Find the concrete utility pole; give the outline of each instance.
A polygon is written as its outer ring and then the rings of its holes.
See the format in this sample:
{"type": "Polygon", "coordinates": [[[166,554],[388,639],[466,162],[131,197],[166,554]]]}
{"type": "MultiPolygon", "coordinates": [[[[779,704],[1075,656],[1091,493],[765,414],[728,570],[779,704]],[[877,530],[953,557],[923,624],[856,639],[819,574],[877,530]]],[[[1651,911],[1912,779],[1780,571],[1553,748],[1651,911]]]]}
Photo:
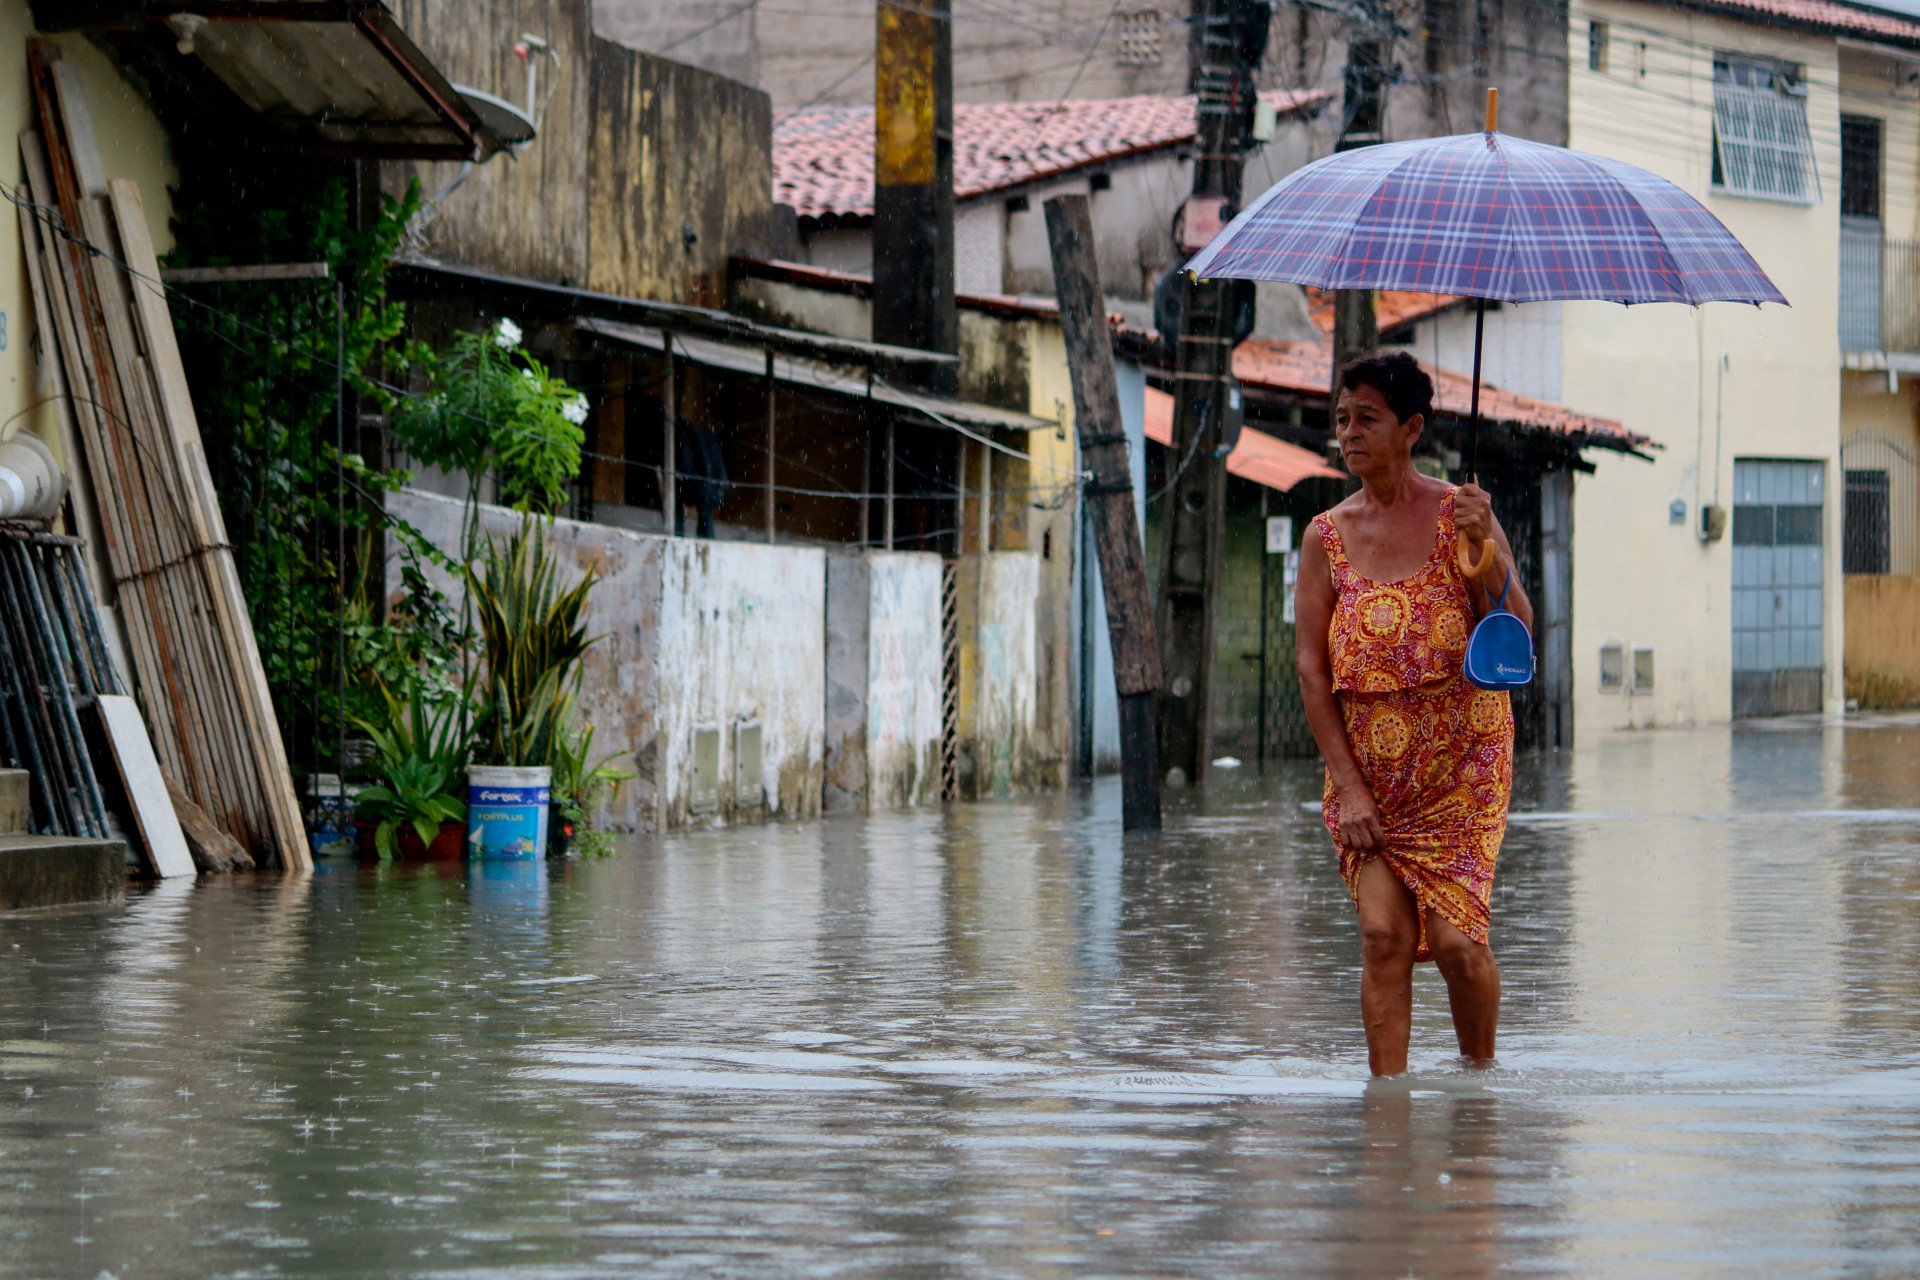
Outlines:
{"type": "MultiPolygon", "coordinates": [[[[958,351],[958,325],[954,286],[953,113],[950,0],[879,0],[876,11],[875,213],[872,236],[874,294],[872,334],[874,341],[953,354],[958,351]]],[[[919,365],[921,389],[951,394],[955,389],[958,367],[948,363],[919,365]]]]}
{"type": "Polygon", "coordinates": [[[1155,701],[1161,687],[1161,669],[1144,566],[1144,546],[1136,518],[1132,479],[1113,366],[1112,343],[1099,276],[1087,196],[1075,194],[1048,199],[1045,208],[1062,329],[1067,352],[1074,404],[1074,419],[1085,467],[1093,474],[1084,490],[1099,560],[1118,699],[1122,759],[1123,830],[1158,830],[1161,825],[1160,785],[1157,764],[1155,701]]]}
{"type": "MultiPolygon", "coordinates": [[[[1388,17],[1375,2],[1363,0],[1359,23],[1350,34],[1347,62],[1343,77],[1343,128],[1335,148],[1338,153],[1383,142],[1384,98],[1389,70],[1388,17]]],[[[1331,393],[1338,398],[1340,369],[1354,357],[1378,346],[1377,316],[1372,291],[1353,290],[1334,293],[1333,359],[1331,393]]]]}
{"type": "MultiPolygon", "coordinates": [[[[1157,629],[1165,681],[1159,716],[1159,767],[1169,784],[1203,782],[1210,754],[1208,714],[1214,663],[1215,623],[1224,525],[1225,481],[1223,424],[1238,407],[1239,390],[1231,375],[1238,295],[1225,281],[1187,284],[1176,352],[1174,430],[1167,457],[1172,483],[1162,503],[1162,556],[1157,629]]],[[[1190,84],[1198,99],[1198,150],[1194,163],[1192,193],[1182,217],[1182,251],[1195,252],[1230,218],[1242,200],[1242,153],[1258,64],[1272,12],[1271,0],[1194,0],[1190,48],[1190,84]]]]}

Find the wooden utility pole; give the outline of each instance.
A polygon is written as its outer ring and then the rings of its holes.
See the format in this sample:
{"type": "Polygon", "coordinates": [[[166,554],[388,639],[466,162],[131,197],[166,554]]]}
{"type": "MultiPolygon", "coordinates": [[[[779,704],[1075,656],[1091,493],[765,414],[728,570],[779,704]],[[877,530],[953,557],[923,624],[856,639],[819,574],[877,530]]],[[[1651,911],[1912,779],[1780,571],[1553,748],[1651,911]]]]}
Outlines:
{"type": "MultiPolygon", "coordinates": [[[[953,116],[950,0],[879,0],[876,11],[875,211],[872,236],[874,288],[872,334],[874,341],[952,354],[958,352],[958,325],[954,283],[953,116]]],[[[930,362],[913,367],[922,390],[952,394],[957,380],[956,365],[930,362]]]]}
{"type": "Polygon", "coordinates": [[[1048,199],[1045,208],[1061,322],[1071,378],[1075,422],[1084,468],[1093,474],[1083,491],[1092,523],[1101,572],[1118,699],[1122,757],[1124,830],[1159,829],[1161,822],[1155,704],[1161,684],[1161,668],[1145,574],[1143,542],[1136,518],[1126,435],[1123,428],[1087,196],[1075,194],[1048,199]]]}
{"type": "MultiPolygon", "coordinates": [[[[1167,462],[1172,477],[1162,507],[1162,556],[1157,631],[1165,684],[1159,712],[1159,768],[1168,783],[1203,782],[1210,753],[1208,711],[1214,665],[1215,625],[1224,528],[1225,484],[1223,424],[1239,393],[1230,373],[1236,316],[1231,289],[1223,281],[1187,282],[1176,351],[1174,429],[1167,462]]],[[[1191,86],[1197,97],[1199,145],[1194,161],[1192,194],[1182,218],[1184,251],[1200,249],[1217,223],[1223,226],[1240,204],[1245,123],[1271,5],[1260,0],[1194,0],[1190,68],[1191,86]]]]}
{"type": "MultiPolygon", "coordinates": [[[[1372,0],[1363,0],[1358,26],[1350,32],[1347,62],[1343,76],[1344,126],[1335,147],[1336,153],[1374,145],[1384,140],[1384,92],[1387,81],[1386,16],[1372,0]]],[[[1339,392],[1340,371],[1348,361],[1379,346],[1374,294],[1368,290],[1344,290],[1334,293],[1333,355],[1330,409],[1339,392]]]]}

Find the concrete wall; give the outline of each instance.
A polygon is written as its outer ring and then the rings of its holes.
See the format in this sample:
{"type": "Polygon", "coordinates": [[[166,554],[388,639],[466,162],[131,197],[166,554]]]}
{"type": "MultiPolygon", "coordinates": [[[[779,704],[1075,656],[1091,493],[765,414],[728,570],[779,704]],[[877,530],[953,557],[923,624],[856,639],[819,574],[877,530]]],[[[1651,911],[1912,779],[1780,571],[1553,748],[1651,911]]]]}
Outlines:
{"type": "MultiPolygon", "coordinates": [[[[592,593],[588,619],[591,632],[604,636],[583,661],[582,713],[596,726],[596,750],[631,752],[640,775],[604,817],[616,829],[651,829],[762,816],[760,807],[734,805],[733,725],[752,720],[764,725],[764,813],[770,816],[812,816],[821,810],[825,728],[825,565],[821,550],[668,538],[558,519],[551,525],[554,544],[577,570],[597,566],[602,578],[592,593]],[[702,726],[721,729],[720,808],[697,818],[691,811],[694,731],[702,726]]],[[[409,490],[389,495],[389,511],[444,548],[458,546],[462,505],[450,499],[409,490]]],[[[508,533],[522,517],[501,508],[487,507],[482,520],[489,533],[508,533]]],[[[435,570],[437,584],[458,602],[455,584],[435,570]]],[[[388,590],[398,591],[398,564],[389,565],[388,590]]]]}
{"type": "MultiPolygon", "coordinates": [[[[106,176],[137,181],[156,253],[165,254],[173,245],[171,187],[177,180],[166,133],[145,102],[95,46],[76,34],[49,37],[79,72],[106,176]]],[[[10,206],[0,238],[0,418],[13,420],[0,430],[0,439],[28,430],[48,445],[65,466],[68,462],[59,426],[58,405],[44,400],[52,394],[51,371],[39,353],[55,344],[50,326],[42,337],[42,318],[35,315],[17,220],[10,206]]],[[[23,130],[38,129],[26,73],[26,40],[35,33],[26,0],[0,0],[0,57],[11,71],[0,82],[0,181],[16,190],[25,179],[17,139],[23,130]]]]}
{"type": "Polygon", "coordinates": [[[1871,706],[1920,704],[1920,577],[1881,575],[1852,575],[1845,578],[1845,604],[1848,621],[1845,650],[1847,695],[1871,706]]]}
{"type": "Polygon", "coordinates": [[[765,728],[763,787],[767,812],[774,816],[813,816],[820,811],[823,784],[825,675],[825,564],[822,550],[658,537],[662,550],[660,625],[655,652],[660,713],[658,807],[662,826],[677,827],[703,820],[690,812],[694,733],[700,727],[721,728],[719,821],[755,816],[750,802],[737,811],[729,784],[734,776],[732,727],[754,721],[765,728]]]}
{"type": "MultiPolygon", "coordinates": [[[[527,64],[511,54],[519,32],[534,32],[551,41],[557,61],[540,60],[538,139],[521,155],[497,158],[471,172],[426,225],[419,249],[436,258],[516,275],[623,294],[718,305],[724,300],[727,258],[732,253],[765,254],[783,251],[771,199],[771,111],[767,97],[752,86],[593,35],[591,0],[476,0],[452,6],[425,0],[399,0],[395,7],[403,26],[448,78],[524,104],[527,64]]],[[[457,175],[457,164],[388,164],[385,185],[397,191],[416,172],[430,197],[457,175]]]]}
{"type": "Polygon", "coordinates": [[[933,553],[835,553],[827,557],[825,808],[829,810],[909,806],[934,802],[939,798],[942,676],[941,559],[933,553]]]}
{"type": "MultiPolygon", "coordinates": [[[[1565,358],[1562,302],[1545,302],[1521,305],[1508,304],[1486,313],[1481,374],[1489,384],[1554,403],[1562,402],[1565,358]]],[[[1445,312],[1414,325],[1413,340],[1403,347],[1418,359],[1458,372],[1470,373],[1473,367],[1474,315],[1470,305],[1445,312]]]]}
{"type": "MultiPolygon", "coordinates": [[[[1908,460],[1920,457],[1920,383],[1903,378],[1896,390],[1889,387],[1886,373],[1845,372],[1841,413],[1842,459],[1847,467],[1884,467],[1888,474],[1891,523],[1889,572],[1894,575],[1920,575],[1920,540],[1914,534],[1920,522],[1920,475],[1908,460]]],[[[1849,613],[1850,627],[1855,615],[1849,613]]]]}
{"type": "Polygon", "coordinates": [[[1653,465],[1604,461],[1595,475],[1580,478],[1575,490],[1573,640],[1576,721],[1582,731],[1624,726],[1720,721],[1731,715],[1732,538],[1704,544],[1695,533],[1702,504],[1731,505],[1735,458],[1813,459],[1826,465],[1825,703],[1831,711],[1841,707],[1844,630],[1840,567],[1841,503],[1837,496],[1840,394],[1837,296],[1839,187],[1837,57],[1835,41],[1624,0],[1588,0],[1575,6],[1569,30],[1571,145],[1641,165],[1680,184],[1727,224],[1786,295],[1793,307],[1633,307],[1578,301],[1563,305],[1565,403],[1621,422],[1664,445],[1653,465]],[[1765,54],[1807,66],[1807,106],[1823,200],[1812,206],[1728,197],[1711,190],[1712,59],[1715,48],[1765,54]],[[1598,650],[1609,641],[1656,649],[1657,685],[1652,695],[1630,698],[1598,690],[1598,650]],[[1618,41],[1609,71],[1587,70],[1587,29],[1591,20],[1611,21],[1618,41]],[[1687,503],[1687,521],[1670,525],[1667,507],[1675,498],[1687,503]],[[1645,75],[1627,38],[1646,40],[1645,75]]]}
{"type": "Polygon", "coordinates": [[[985,559],[984,583],[980,590],[978,653],[972,733],[975,775],[972,793],[985,798],[1034,789],[1035,734],[1039,712],[1035,605],[1040,583],[1040,558],[1031,552],[991,552],[985,559]]]}

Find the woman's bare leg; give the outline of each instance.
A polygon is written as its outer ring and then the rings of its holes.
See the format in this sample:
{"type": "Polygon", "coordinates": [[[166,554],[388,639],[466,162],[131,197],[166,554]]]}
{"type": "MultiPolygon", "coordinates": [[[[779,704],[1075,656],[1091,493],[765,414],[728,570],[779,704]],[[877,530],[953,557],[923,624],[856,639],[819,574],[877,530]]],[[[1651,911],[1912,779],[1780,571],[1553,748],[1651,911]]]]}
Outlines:
{"type": "Polygon", "coordinates": [[[1461,1054],[1470,1061],[1490,1063],[1495,1055],[1500,996],[1500,980],[1497,966],[1489,945],[1475,942],[1434,911],[1427,912],[1427,936],[1438,967],[1448,987],[1450,1004],[1461,1054]]]}
{"type": "Polygon", "coordinates": [[[1412,1006],[1412,972],[1418,937],[1418,915],[1414,896],[1379,857],[1371,858],[1362,863],[1355,892],[1363,952],[1361,1003],[1372,1074],[1376,1077],[1403,1073],[1407,1068],[1412,1006]]]}

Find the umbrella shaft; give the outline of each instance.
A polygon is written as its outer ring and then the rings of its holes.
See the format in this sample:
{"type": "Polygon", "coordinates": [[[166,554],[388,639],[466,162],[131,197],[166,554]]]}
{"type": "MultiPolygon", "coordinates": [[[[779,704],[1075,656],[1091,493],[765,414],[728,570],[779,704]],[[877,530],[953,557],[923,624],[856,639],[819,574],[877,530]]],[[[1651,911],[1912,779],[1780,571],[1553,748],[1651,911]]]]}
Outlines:
{"type": "Polygon", "coordinates": [[[1477,298],[1475,308],[1474,349],[1470,398],[1469,444],[1469,458],[1468,473],[1469,479],[1477,483],[1477,459],[1480,430],[1480,403],[1482,356],[1484,333],[1485,298],[1477,298]]]}

